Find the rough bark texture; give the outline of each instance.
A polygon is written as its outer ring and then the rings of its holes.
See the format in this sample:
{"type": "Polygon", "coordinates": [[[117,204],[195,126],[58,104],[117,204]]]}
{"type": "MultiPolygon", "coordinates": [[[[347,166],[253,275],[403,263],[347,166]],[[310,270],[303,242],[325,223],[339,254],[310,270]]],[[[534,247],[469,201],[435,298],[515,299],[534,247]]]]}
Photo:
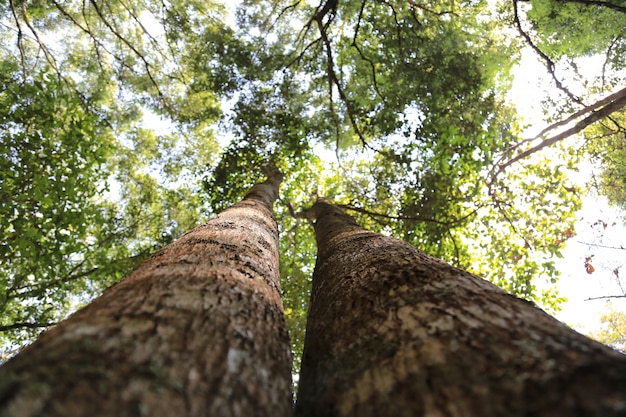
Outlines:
{"type": "Polygon", "coordinates": [[[312,210],[317,218],[315,228],[318,241],[318,256],[314,277],[296,409],[296,416],[569,416],[626,416],[626,357],[575,332],[531,304],[508,294],[486,281],[424,254],[405,242],[366,231],[338,209],[321,201],[312,210]]]}
{"type": "Polygon", "coordinates": [[[245,199],[163,249],[92,303],[46,333],[17,356],[0,368],[0,415],[5,417],[52,416],[168,416],[290,416],[292,407],[291,382],[291,355],[280,295],[278,259],[278,232],[272,209],[281,177],[275,172],[265,183],[254,187],[245,199]]]}

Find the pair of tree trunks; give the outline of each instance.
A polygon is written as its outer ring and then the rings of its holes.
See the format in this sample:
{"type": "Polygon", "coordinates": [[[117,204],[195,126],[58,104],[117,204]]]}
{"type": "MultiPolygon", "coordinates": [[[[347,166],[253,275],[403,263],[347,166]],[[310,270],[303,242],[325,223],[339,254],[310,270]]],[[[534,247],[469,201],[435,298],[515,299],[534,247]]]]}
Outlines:
{"type": "MultiPolygon", "coordinates": [[[[483,280],[422,253],[403,241],[367,231],[328,201],[320,200],[308,212],[315,220],[318,251],[295,414],[301,416],[626,416],[626,357],[576,333],[532,305],[507,294],[483,280]]],[[[0,369],[0,416],[292,416],[291,355],[280,295],[278,268],[278,233],[272,210],[282,175],[269,168],[267,181],[254,187],[242,201],[163,249],[99,298],[45,334],[0,369]]]]}

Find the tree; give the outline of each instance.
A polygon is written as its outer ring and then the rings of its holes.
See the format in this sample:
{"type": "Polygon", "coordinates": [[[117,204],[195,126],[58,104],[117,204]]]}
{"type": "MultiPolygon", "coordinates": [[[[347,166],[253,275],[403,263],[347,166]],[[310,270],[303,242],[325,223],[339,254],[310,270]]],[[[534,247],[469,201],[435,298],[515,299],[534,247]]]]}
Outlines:
{"type": "Polygon", "coordinates": [[[316,219],[315,228],[318,250],[296,408],[297,416],[461,415],[506,416],[620,416],[625,414],[626,357],[573,331],[528,302],[510,295],[488,282],[421,252],[405,242],[365,230],[337,207],[321,199],[305,214],[316,219]]]}
{"type": "MultiPolygon", "coordinates": [[[[332,195],[371,230],[389,232],[451,263],[491,279],[506,290],[556,311],[560,300],[553,287],[559,273],[553,265],[567,239],[574,234],[572,226],[579,196],[571,192],[566,173],[543,160],[507,171],[507,181],[490,182],[490,168],[501,154],[517,142],[520,128],[504,97],[519,50],[491,9],[492,3],[481,0],[320,2],[281,0],[244,0],[237,9],[237,27],[226,22],[224,2],[193,0],[113,0],[57,1],[11,1],[0,6],[0,38],[7,43],[0,56],[12,65],[13,92],[41,71],[65,87],[85,114],[98,120],[98,132],[76,137],[97,145],[104,137],[114,142],[99,173],[79,191],[86,192],[110,186],[111,192],[89,193],[99,215],[87,232],[82,228],[67,228],[66,241],[77,243],[55,259],[62,272],[57,275],[39,269],[22,274],[27,279],[13,288],[12,269],[0,271],[0,300],[4,286],[25,311],[20,315],[4,312],[0,322],[5,349],[11,351],[40,329],[20,326],[47,326],[122,277],[134,264],[203,218],[237,202],[257,179],[247,171],[249,164],[270,159],[288,174],[276,213],[281,227],[281,274],[294,351],[300,352],[315,252],[313,235],[304,221],[289,216],[292,206],[310,204],[312,195],[332,195]],[[163,130],[140,118],[142,114],[161,119],[168,128],[163,130]],[[231,140],[218,146],[213,130],[224,129],[231,140]],[[322,148],[335,152],[335,158],[318,158],[322,148]]],[[[28,250],[29,257],[14,257],[12,265],[37,265],[39,252],[28,250]]],[[[28,245],[30,236],[7,233],[1,237],[28,245]]],[[[7,109],[21,108],[18,93],[7,109]]],[[[25,159],[32,171],[39,169],[36,159],[25,159]]],[[[40,252],[60,253],[52,243],[40,252]]],[[[72,202],[72,195],[60,193],[59,200],[72,202]]],[[[47,225],[54,221],[43,213],[47,225]]]]}
{"type": "Polygon", "coordinates": [[[0,412],[3,416],[68,415],[125,416],[148,415],[154,416],[247,415],[286,416],[291,414],[291,355],[280,295],[278,260],[278,229],[271,210],[283,176],[274,169],[267,169],[267,181],[253,187],[243,200],[164,248],[86,307],[53,328],[0,368],[0,412]]]}

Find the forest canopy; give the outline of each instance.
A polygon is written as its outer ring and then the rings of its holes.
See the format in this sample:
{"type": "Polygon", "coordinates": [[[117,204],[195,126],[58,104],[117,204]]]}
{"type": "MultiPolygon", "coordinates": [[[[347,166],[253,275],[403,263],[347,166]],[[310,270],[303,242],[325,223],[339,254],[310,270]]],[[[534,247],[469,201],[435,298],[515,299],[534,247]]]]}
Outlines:
{"type": "Polygon", "coordinates": [[[0,4],[0,174],[0,353],[2,359],[111,285],[156,250],[236,201],[260,178],[259,164],[270,160],[286,175],[275,210],[279,222],[282,289],[294,352],[301,349],[316,246],[310,224],[294,215],[321,196],[329,197],[369,229],[402,238],[427,253],[490,280],[506,290],[554,312],[562,300],[554,286],[560,275],[554,264],[574,230],[575,215],[586,189],[592,188],[618,206],[624,207],[625,126],[626,5],[622,2],[550,1],[351,1],[259,1],[141,0],[11,0],[0,4]],[[543,64],[555,90],[544,97],[544,125],[528,127],[507,94],[512,84],[512,72],[524,50],[531,51],[543,64]],[[577,184],[571,179],[582,160],[595,162],[598,174],[589,184],[577,184]],[[579,70],[590,58],[601,64],[592,75],[579,70]]]}

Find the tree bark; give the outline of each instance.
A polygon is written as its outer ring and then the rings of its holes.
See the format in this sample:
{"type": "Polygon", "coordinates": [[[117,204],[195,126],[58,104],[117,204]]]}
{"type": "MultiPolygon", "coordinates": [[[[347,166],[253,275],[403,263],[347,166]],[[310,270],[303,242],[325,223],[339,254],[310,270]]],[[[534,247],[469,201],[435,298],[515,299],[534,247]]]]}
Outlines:
{"type": "Polygon", "coordinates": [[[296,407],[296,416],[508,416],[626,416],[626,357],[572,330],[530,303],[510,295],[485,280],[424,254],[405,242],[368,231],[356,225],[355,221],[328,202],[320,201],[312,208],[318,247],[296,407]]]}
{"type": "Polygon", "coordinates": [[[253,187],[242,201],[164,248],[86,307],[41,336],[38,340],[0,368],[0,415],[7,417],[50,416],[288,416],[292,414],[291,373],[291,353],[280,294],[278,259],[278,232],[272,209],[282,177],[276,170],[268,172],[268,180],[253,187]]]}

